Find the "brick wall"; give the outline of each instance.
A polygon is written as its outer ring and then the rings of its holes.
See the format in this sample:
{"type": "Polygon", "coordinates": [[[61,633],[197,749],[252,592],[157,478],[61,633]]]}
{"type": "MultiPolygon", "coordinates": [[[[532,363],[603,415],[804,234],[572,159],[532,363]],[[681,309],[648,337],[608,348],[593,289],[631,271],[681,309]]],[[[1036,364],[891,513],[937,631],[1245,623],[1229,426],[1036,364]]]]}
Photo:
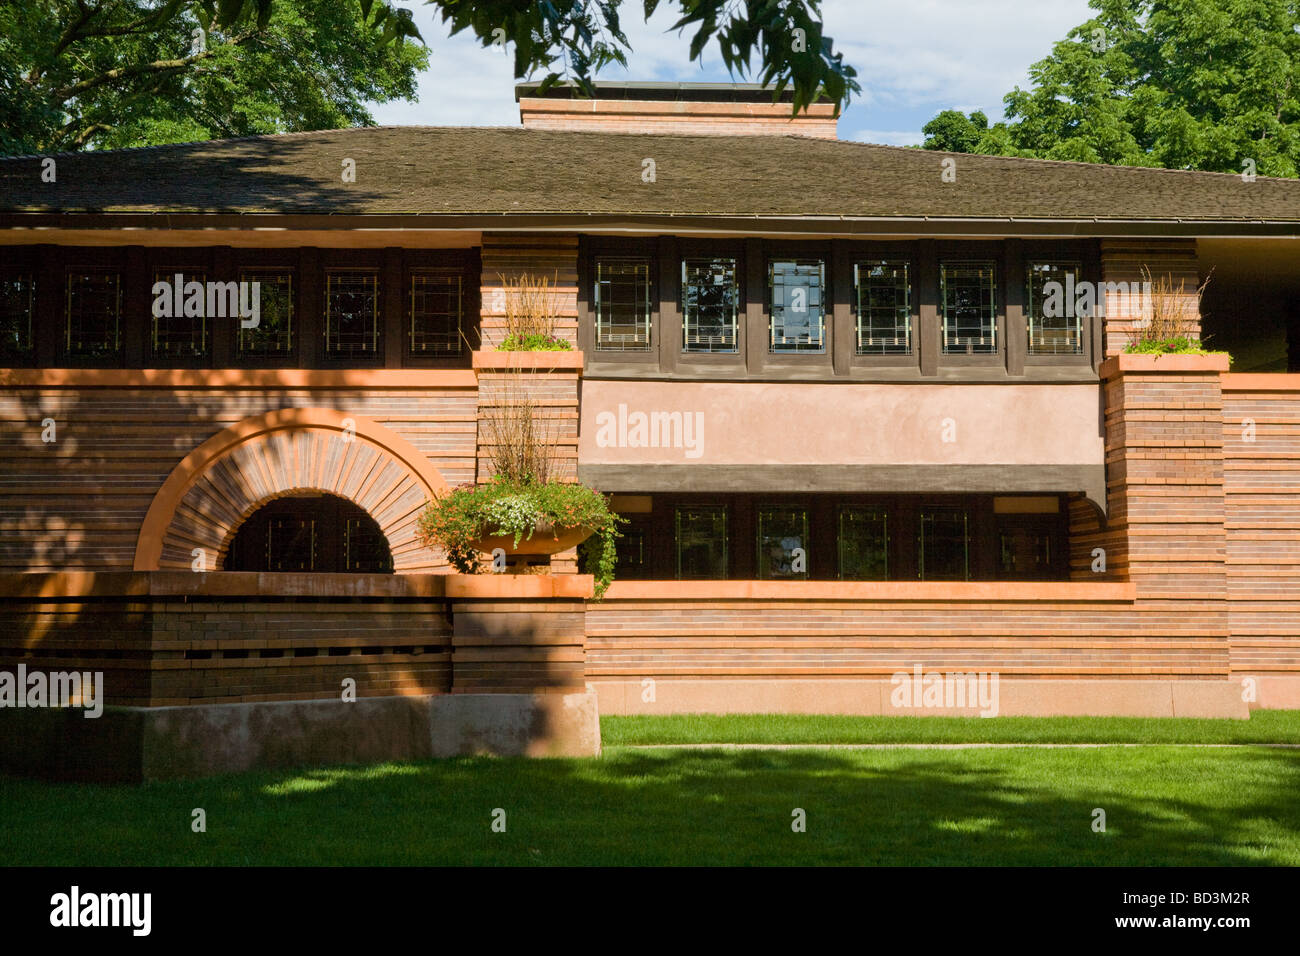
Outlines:
{"type": "Polygon", "coordinates": [[[549,278],[556,289],[555,302],[558,319],[556,330],[558,336],[576,344],[577,330],[577,270],[578,236],[490,233],[483,236],[481,285],[480,289],[482,349],[495,349],[504,337],[505,314],[508,302],[503,279],[512,280],[524,275],[549,278]]]}
{"type": "MultiPolygon", "coordinates": [[[[1168,276],[1174,290],[1182,290],[1174,297],[1183,299],[1187,318],[1183,333],[1192,338],[1199,338],[1201,333],[1196,291],[1200,283],[1199,266],[1195,240],[1101,240],[1102,279],[1104,283],[1141,284],[1145,279],[1143,266],[1155,282],[1162,276],[1168,276]]],[[[1109,289],[1105,291],[1104,355],[1117,355],[1134,340],[1137,332],[1136,323],[1143,318],[1138,300],[1115,289],[1109,289]]]]}
{"type": "Polygon", "coordinates": [[[515,402],[528,401],[533,402],[534,418],[539,434],[548,438],[555,447],[554,459],[555,477],[567,480],[576,480],[578,433],[578,372],[571,370],[533,370],[483,369],[478,371],[478,481],[485,481],[493,475],[492,449],[496,436],[488,421],[503,414],[503,409],[515,402]]]}
{"type": "Polygon", "coordinates": [[[585,688],[585,652],[584,607],[582,601],[513,601],[453,603],[455,659],[455,693],[582,693],[585,688]]]}
{"type": "MultiPolygon", "coordinates": [[[[1224,375],[1223,432],[1228,587],[1233,671],[1242,674],[1300,677],[1300,375],[1224,375]]],[[[1290,705],[1300,704],[1298,697],[1290,705]]]]}
{"type": "Polygon", "coordinates": [[[108,705],[154,706],[306,699],[340,699],[344,678],[355,680],[357,697],[433,694],[451,689],[451,629],[445,601],[420,580],[382,575],[355,575],[345,589],[339,575],[266,575],[232,572],[217,576],[185,572],[111,573],[94,575],[0,575],[0,666],[11,671],[21,662],[31,671],[103,671],[108,705]]]}
{"type": "Polygon", "coordinates": [[[357,698],[464,693],[581,692],[585,685],[583,611],[593,583],[585,576],[544,577],[433,575],[202,574],[164,571],[51,574],[0,574],[0,669],[12,672],[22,663],[30,671],[103,671],[107,705],[160,706],[289,700],[341,700],[344,679],[353,679],[357,698]]]}
{"type": "Polygon", "coordinates": [[[1123,355],[1109,359],[1101,367],[1106,401],[1106,459],[1108,483],[1108,528],[1122,536],[1122,555],[1114,567],[1137,586],[1141,597],[1169,601],[1223,601],[1226,597],[1226,548],[1224,525],[1223,409],[1220,375],[1227,361],[1219,357],[1123,355]]]}
{"type": "MultiPolygon", "coordinates": [[[[583,353],[487,353],[475,354],[475,370],[478,377],[478,482],[487,481],[494,473],[492,453],[499,426],[492,424],[508,405],[522,401],[534,402],[533,418],[539,433],[553,448],[553,477],[569,481],[577,481],[579,413],[579,381],[583,353]],[[510,367],[526,361],[532,362],[535,367],[510,367]]],[[[578,571],[577,549],[571,549],[550,557],[550,570],[556,573],[574,573],[578,571]]]]}
{"type": "Polygon", "coordinates": [[[786,597],[726,597],[737,590],[719,583],[713,597],[694,598],[662,588],[660,597],[644,596],[649,587],[615,583],[602,603],[588,605],[588,678],[818,678],[885,677],[919,663],[941,671],[999,671],[1003,677],[1116,678],[1227,677],[1229,663],[1222,605],[1178,609],[1138,602],[1124,584],[918,584],[898,582],[868,585],[784,583],[770,590],[786,597]]]}
{"type": "Polygon", "coordinates": [[[141,524],[155,495],[182,458],[213,435],[245,418],[283,408],[327,408],[372,419],[410,441],[451,485],[475,480],[477,398],[473,389],[281,388],[7,388],[0,392],[0,571],[131,570],[141,524]],[[57,441],[42,442],[42,419],[55,420],[57,441]]]}

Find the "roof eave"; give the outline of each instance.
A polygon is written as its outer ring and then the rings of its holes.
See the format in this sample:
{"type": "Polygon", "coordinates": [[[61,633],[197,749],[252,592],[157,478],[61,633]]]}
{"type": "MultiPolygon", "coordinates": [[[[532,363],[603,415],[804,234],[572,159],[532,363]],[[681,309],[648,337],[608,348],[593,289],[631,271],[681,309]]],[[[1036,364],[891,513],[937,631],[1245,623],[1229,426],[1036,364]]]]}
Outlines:
{"type": "Polygon", "coordinates": [[[0,211],[0,230],[36,232],[67,229],[224,230],[467,230],[503,229],[542,232],[642,232],[669,231],[679,234],[723,232],[804,235],[963,235],[1217,237],[1242,236],[1300,238],[1300,221],[1245,219],[1148,219],[1090,218],[883,216],[802,216],[718,214],[572,212],[552,213],[419,213],[385,214],[246,212],[82,212],[0,211]]]}

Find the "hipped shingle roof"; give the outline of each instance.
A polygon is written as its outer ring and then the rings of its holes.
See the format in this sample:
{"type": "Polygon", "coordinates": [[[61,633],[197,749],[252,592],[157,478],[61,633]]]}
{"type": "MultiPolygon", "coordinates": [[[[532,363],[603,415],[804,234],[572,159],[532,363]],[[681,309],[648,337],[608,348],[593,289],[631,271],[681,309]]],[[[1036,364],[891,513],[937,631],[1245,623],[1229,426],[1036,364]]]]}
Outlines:
{"type": "Polygon", "coordinates": [[[1300,222],[1300,181],[1261,177],[1250,184],[1233,175],[955,154],[792,136],[698,136],[548,131],[499,128],[376,127],[58,155],[56,183],[41,182],[41,157],[0,159],[0,212],[243,213],[359,215],[584,215],[757,217],[966,218],[1300,222]],[[956,182],[943,182],[943,159],[955,160],[956,182]],[[343,160],[356,163],[356,182],[342,182],[343,160]]]}

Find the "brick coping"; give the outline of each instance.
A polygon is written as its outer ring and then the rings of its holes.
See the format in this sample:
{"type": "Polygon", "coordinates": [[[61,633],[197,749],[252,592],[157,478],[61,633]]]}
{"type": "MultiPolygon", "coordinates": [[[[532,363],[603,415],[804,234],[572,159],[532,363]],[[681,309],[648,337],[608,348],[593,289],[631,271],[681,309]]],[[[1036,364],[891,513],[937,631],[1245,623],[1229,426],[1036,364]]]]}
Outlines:
{"type": "Polygon", "coordinates": [[[615,581],[606,592],[604,601],[637,600],[689,601],[700,600],[823,600],[957,602],[987,601],[1010,602],[1131,602],[1136,600],[1136,585],[1129,582],[922,582],[900,581],[876,582],[744,580],[714,581],[647,580],[643,581],[615,581]]]}
{"type": "Polygon", "coordinates": [[[583,352],[578,350],[562,351],[508,351],[485,350],[472,352],[472,364],[475,371],[527,370],[536,371],[558,371],[563,372],[580,371],[584,368],[585,357],[583,352]]]}
{"type": "Polygon", "coordinates": [[[1222,375],[1221,382],[1224,391],[1244,392],[1249,391],[1274,392],[1300,392],[1300,373],[1227,373],[1222,375]]]}
{"type": "Polygon", "coordinates": [[[475,388],[478,380],[471,369],[194,369],[0,368],[0,387],[74,388],[91,387],[101,388],[256,389],[292,388],[395,389],[475,388]]]}
{"type": "Polygon", "coordinates": [[[1106,357],[1099,366],[1099,376],[1103,379],[1112,378],[1122,373],[1226,373],[1230,366],[1230,356],[1226,354],[1194,355],[1166,354],[1138,354],[1123,353],[1106,357]]]}
{"type": "MultiPolygon", "coordinates": [[[[590,575],[357,574],[226,572],[175,571],[93,571],[0,573],[0,599],[53,599],[83,597],[145,597],[252,598],[275,597],[386,599],[589,599],[595,583],[590,575]]],[[[615,581],[606,593],[605,602],[644,600],[688,601],[709,600],[841,600],[895,602],[1135,602],[1137,585],[1129,582],[918,582],[761,581],[757,580],[709,581],[615,581]]]]}
{"type": "Polygon", "coordinates": [[[594,583],[591,575],[358,574],[155,571],[66,572],[0,573],[0,599],[35,600],[86,597],[144,597],[253,598],[276,597],[387,599],[590,599],[594,583]]]}

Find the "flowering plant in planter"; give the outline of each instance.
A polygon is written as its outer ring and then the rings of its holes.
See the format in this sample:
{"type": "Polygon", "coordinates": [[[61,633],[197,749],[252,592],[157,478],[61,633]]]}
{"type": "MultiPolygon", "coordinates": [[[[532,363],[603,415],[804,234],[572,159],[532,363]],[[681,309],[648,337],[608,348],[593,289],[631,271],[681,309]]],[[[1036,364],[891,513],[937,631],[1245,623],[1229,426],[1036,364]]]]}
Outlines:
{"type": "Polygon", "coordinates": [[[499,548],[509,555],[551,555],[571,548],[594,536],[600,546],[584,549],[584,570],[596,577],[596,598],[600,597],[612,581],[616,560],[617,525],[625,520],[610,512],[605,496],[587,486],[556,477],[556,441],[547,426],[556,420],[547,417],[531,396],[523,376],[517,373],[505,383],[502,393],[490,395],[491,411],[484,415],[480,439],[492,466],[492,477],[484,483],[463,485],[429,503],[417,522],[417,531],[426,547],[441,546],[453,566],[463,573],[477,573],[481,555],[499,548]]]}
{"type": "Polygon", "coordinates": [[[518,481],[498,474],[484,484],[462,485],[429,505],[419,519],[418,530],[425,545],[441,545],[451,564],[463,573],[477,573],[480,553],[498,546],[509,552],[525,554],[550,554],[573,547],[591,535],[599,539],[599,548],[589,549],[595,566],[587,568],[597,579],[596,597],[601,596],[612,581],[616,557],[617,525],[623,520],[611,512],[604,496],[582,484],[555,480],[546,482],[518,481]]]}

